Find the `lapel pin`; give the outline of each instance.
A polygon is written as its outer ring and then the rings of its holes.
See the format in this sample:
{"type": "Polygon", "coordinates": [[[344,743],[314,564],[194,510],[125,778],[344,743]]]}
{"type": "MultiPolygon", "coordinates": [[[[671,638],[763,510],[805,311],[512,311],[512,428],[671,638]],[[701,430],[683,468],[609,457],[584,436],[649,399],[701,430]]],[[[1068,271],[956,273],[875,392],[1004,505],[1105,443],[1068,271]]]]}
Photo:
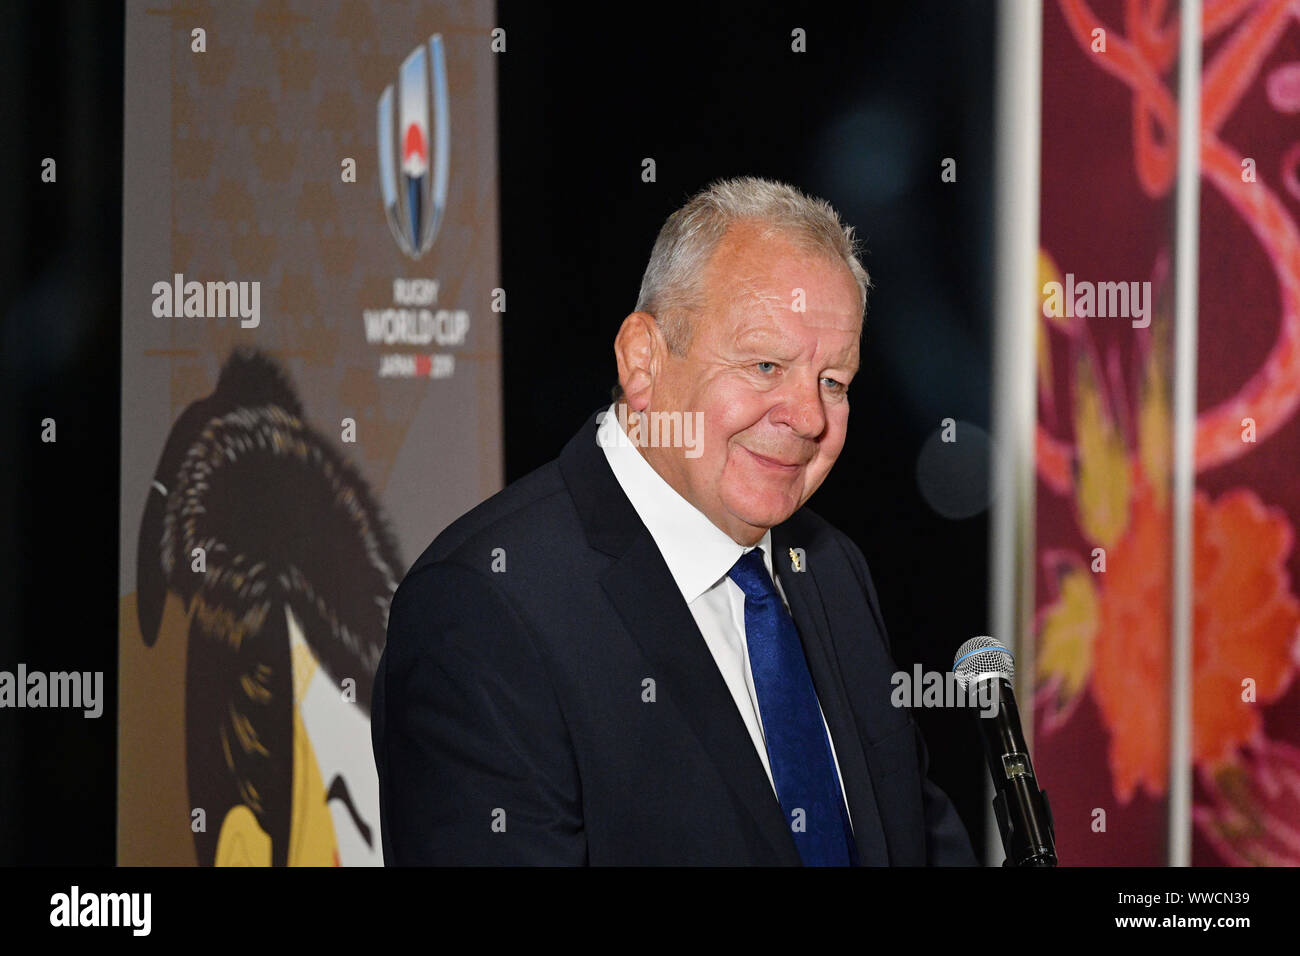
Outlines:
{"type": "Polygon", "coordinates": [[[796,572],[801,572],[803,569],[799,550],[794,548],[790,548],[789,553],[792,569],[796,572]]]}

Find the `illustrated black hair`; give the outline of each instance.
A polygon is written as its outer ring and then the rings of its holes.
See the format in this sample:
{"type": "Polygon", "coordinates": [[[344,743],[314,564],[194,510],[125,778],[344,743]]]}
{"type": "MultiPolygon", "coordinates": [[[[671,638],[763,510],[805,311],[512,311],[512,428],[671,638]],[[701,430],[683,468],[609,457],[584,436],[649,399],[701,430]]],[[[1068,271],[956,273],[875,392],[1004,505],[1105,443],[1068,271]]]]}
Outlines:
{"type": "Polygon", "coordinates": [[[304,412],[287,376],[267,355],[239,348],[228,357],[212,395],[194,402],[180,415],[168,435],[142,519],[137,568],[138,618],[146,646],[156,642],[168,591],[179,594],[190,613],[186,674],[187,773],[191,806],[204,809],[210,826],[194,836],[200,864],[213,863],[221,820],[234,805],[247,805],[271,839],[274,865],[287,863],[293,787],[293,686],[286,606],[301,623],[305,640],[335,684],[355,680],[356,704],[368,714],[373,677],[384,645],[389,605],[401,574],[398,551],[378,505],[358,471],[304,420],[304,412]],[[206,569],[192,570],[196,548],[203,548],[206,569]]]}

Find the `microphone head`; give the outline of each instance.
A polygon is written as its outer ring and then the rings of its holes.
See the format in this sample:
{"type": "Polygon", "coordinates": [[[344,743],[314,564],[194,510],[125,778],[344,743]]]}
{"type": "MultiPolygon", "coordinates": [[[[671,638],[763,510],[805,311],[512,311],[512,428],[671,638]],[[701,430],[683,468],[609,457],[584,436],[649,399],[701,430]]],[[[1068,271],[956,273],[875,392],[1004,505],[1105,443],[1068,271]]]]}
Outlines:
{"type": "Polygon", "coordinates": [[[989,636],[977,636],[965,642],[958,650],[954,658],[953,670],[958,684],[964,688],[987,679],[1003,679],[1014,684],[1014,655],[1001,642],[989,636]]]}

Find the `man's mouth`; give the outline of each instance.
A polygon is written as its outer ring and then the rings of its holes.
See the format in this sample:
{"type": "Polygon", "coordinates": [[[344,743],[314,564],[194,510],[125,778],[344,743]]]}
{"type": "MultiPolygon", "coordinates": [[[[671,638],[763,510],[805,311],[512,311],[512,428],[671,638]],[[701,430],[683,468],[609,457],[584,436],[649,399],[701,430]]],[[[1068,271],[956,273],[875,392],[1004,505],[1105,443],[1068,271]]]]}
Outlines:
{"type": "Polygon", "coordinates": [[[777,470],[787,472],[794,472],[803,466],[798,462],[789,463],[782,460],[764,456],[745,448],[744,450],[759,462],[763,466],[777,470]]]}

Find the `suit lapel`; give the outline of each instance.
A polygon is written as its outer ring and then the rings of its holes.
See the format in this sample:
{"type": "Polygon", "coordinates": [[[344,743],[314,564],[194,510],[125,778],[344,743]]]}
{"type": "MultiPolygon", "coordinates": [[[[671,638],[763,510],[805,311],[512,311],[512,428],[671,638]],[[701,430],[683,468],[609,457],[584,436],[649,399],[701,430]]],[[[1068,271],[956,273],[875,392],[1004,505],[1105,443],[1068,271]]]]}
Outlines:
{"type": "Polygon", "coordinates": [[[766,773],[729,690],[649,531],[645,528],[609,468],[595,438],[595,424],[589,423],[567,444],[558,461],[591,545],[616,559],[601,581],[603,588],[647,660],[654,667],[658,700],[677,709],[718,768],[723,779],[752,817],[781,864],[798,865],[802,862],[766,773]]]}
{"type": "Polygon", "coordinates": [[[795,865],[802,863],[768,778],[730,692],[651,535],[646,531],[604,578],[604,587],[646,658],[655,669],[658,701],[675,707],[691,727],[698,740],[718,766],[724,780],[748,810],[782,862],[795,865]]]}
{"type": "Polygon", "coordinates": [[[817,578],[816,560],[804,560],[804,570],[796,573],[789,553],[791,548],[802,547],[806,555],[812,552],[811,540],[795,541],[788,522],[772,529],[772,563],[787,599],[801,639],[816,692],[835,746],[836,756],[849,805],[860,862],[865,866],[885,866],[889,861],[883,829],[860,737],[839,667],[817,578]]]}

